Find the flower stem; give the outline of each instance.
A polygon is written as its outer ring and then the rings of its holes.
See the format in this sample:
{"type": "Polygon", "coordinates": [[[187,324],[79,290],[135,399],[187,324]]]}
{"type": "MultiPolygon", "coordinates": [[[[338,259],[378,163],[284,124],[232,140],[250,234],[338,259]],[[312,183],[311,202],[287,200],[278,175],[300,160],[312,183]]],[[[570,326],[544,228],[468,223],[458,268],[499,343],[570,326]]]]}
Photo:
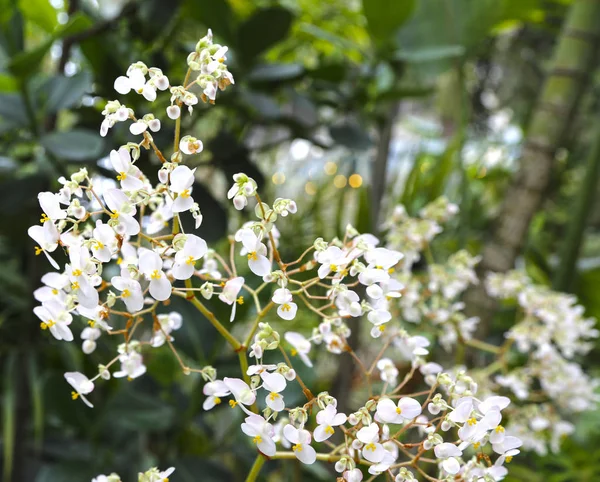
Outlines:
{"type": "Polygon", "coordinates": [[[264,456],[263,455],[259,453],[256,458],[250,472],[249,473],[246,479],[246,482],[255,482],[261,469],[264,464],[266,460],[264,456]]]}

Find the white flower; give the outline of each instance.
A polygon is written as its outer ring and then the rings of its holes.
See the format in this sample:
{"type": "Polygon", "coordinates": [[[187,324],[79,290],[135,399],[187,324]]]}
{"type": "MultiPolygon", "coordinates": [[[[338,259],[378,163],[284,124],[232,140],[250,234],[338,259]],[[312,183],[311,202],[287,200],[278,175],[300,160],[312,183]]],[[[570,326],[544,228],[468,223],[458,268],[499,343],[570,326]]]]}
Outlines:
{"type": "Polygon", "coordinates": [[[377,407],[377,416],[384,422],[398,424],[415,418],[421,414],[421,404],[416,400],[409,397],[402,397],[396,405],[391,399],[383,399],[378,402],[377,407]]]}
{"type": "Polygon", "coordinates": [[[41,303],[54,299],[56,299],[60,302],[64,302],[66,295],[64,290],[70,283],[69,277],[64,274],[52,272],[49,272],[42,276],[41,281],[45,286],[39,288],[34,291],[34,298],[41,303]]]}
{"type": "Polygon", "coordinates": [[[42,226],[37,225],[33,226],[28,229],[28,235],[40,246],[35,248],[37,256],[38,255],[43,252],[51,264],[55,269],[59,269],[59,264],[47,253],[55,251],[58,246],[58,243],[60,235],[55,225],[51,220],[46,220],[42,226]]]}
{"type": "Polygon", "coordinates": [[[223,381],[226,386],[234,397],[237,403],[244,405],[251,405],[256,401],[256,396],[254,392],[243,380],[235,378],[229,378],[225,377],[223,381]]]}
{"type": "Polygon", "coordinates": [[[380,375],[382,380],[387,383],[391,385],[395,385],[397,380],[398,371],[394,363],[388,358],[381,358],[377,363],[377,367],[380,371],[380,375]]]}
{"type": "Polygon", "coordinates": [[[158,301],[163,301],[168,299],[171,295],[171,291],[172,287],[170,282],[162,270],[163,262],[159,254],[148,249],[142,248],[140,250],[139,263],[139,271],[150,281],[149,288],[150,293],[153,298],[158,301]]]}
{"type": "Polygon", "coordinates": [[[378,463],[382,461],[386,452],[382,445],[378,443],[379,439],[379,426],[375,423],[371,423],[371,424],[362,428],[357,432],[356,436],[359,441],[365,444],[362,449],[362,454],[365,459],[373,463],[378,463]]]}
{"type": "Polygon", "coordinates": [[[167,107],[166,111],[169,118],[174,120],[179,118],[180,116],[180,107],[177,105],[172,105],[168,107],[167,107]]]}
{"type": "Polygon", "coordinates": [[[460,464],[456,457],[462,457],[462,450],[454,444],[445,442],[435,446],[434,451],[436,458],[443,459],[442,464],[443,469],[450,475],[456,475],[460,470],[460,464]]]}
{"type": "Polygon", "coordinates": [[[194,175],[196,169],[191,170],[186,166],[180,165],[171,172],[170,177],[170,190],[178,195],[173,204],[172,207],[173,212],[177,213],[187,211],[193,206],[194,202],[191,194],[193,190],[192,186],[195,180],[194,175]]]}
{"type": "Polygon", "coordinates": [[[361,470],[357,468],[353,468],[355,469],[348,470],[343,473],[343,478],[348,482],[361,482],[363,479],[363,475],[361,470]]]}
{"type": "Polygon", "coordinates": [[[523,442],[519,438],[512,436],[506,436],[501,443],[496,443],[492,444],[492,448],[496,453],[500,455],[499,459],[497,461],[497,465],[502,465],[505,461],[510,462],[513,456],[518,454],[521,452],[517,449],[522,446],[523,442]]]}
{"type": "Polygon", "coordinates": [[[280,317],[285,320],[291,320],[295,317],[297,310],[297,305],[292,300],[292,294],[288,289],[284,288],[278,288],[274,293],[272,299],[273,302],[279,305],[277,312],[280,317]]]}
{"type": "Polygon", "coordinates": [[[150,82],[146,82],[145,76],[140,68],[132,68],[133,66],[128,69],[127,76],[121,76],[116,79],[114,83],[114,87],[117,92],[124,95],[133,90],[137,93],[143,95],[145,99],[152,102],[156,99],[156,89],[150,82]]]}
{"type": "Polygon", "coordinates": [[[264,372],[260,374],[263,381],[263,388],[270,392],[265,399],[267,406],[276,412],[281,412],[285,407],[283,396],[279,394],[286,388],[286,379],[279,373],[272,373],[264,372]]]}
{"type": "Polygon", "coordinates": [[[141,179],[142,173],[136,166],[132,164],[131,157],[129,150],[122,146],[118,151],[112,150],[109,157],[113,168],[118,174],[116,179],[120,181],[121,186],[124,191],[136,191],[142,188],[144,184],[141,179]]]}
{"type": "Polygon", "coordinates": [[[362,308],[360,304],[360,300],[359,295],[355,292],[351,290],[344,290],[339,293],[336,298],[335,302],[339,312],[339,315],[343,317],[349,315],[353,317],[361,316],[362,312],[362,308]]]}
{"type": "Polygon", "coordinates": [[[303,463],[309,465],[314,463],[316,459],[316,452],[313,447],[309,445],[311,440],[311,435],[307,430],[294,428],[291,424],[287,424],[284,428],[284,435],[287,440],[294,445],[292,446],[292,450],[297,458],[303,463]]]}
{"type": "Polygon", "coordinates": [[[96,340],[100,337],[101,333],[100,329],[93,327],[85,327],[80,336],[84,341],[82,345],[82,351],[86,354],[91,354],[95,349],[97,345],[96,340]]]}
{"type": "Polygon", "coordinates": [[[155,331],[150,344],[154,347],[162,346],[166,340],[172,341],[174,339],[170,335],[171,332],[179,329],[182,325],[182,315],[176,312],[171,312],[168,314],[161,314],[157,315],[157,318],[160,328],[155,331]]]}
{"type": "Polygon", "coordinates": [[[325,409],[317,413],[316,420],[318,425],[314,431],[314,435],[315,441],[320,442],[327,440],[334,434],[334,427],[336,426],[343,425],[347,419],[346,415],[342,413],[337,413],[336,407],[332,404],[325,406],[325,409]]]}
{"type": "Polygon", "coordinates": [[[41,207],[44,213],[43,220],[49,219],[53,221],[63,219],[67,217],[66,211],[60,208],[59,200],[59,196],[57,194],[50,192],[43,192],[38,194],[38,200],[41,207]]]}
{"type": "Polygon", "coordinates": [[[109,225],[105,224],[100,220],[98,220],[93,231],[93,238],[91,238],[91,249],[94,257],[103,263],[109,262],[114,254],[116,253],[118,245],[117,239],[114,230],[109,225]]]}
{"type": "Polygon", "coordinates": [[[222,380],[215,380],[204,385],[203,392],[207,397],[203,404],[203,410],[209,410],[221,403],[221,397],[227,396],[231,393],[229,389],[222,380]]]}
{"type": "Polygon", "coordinates": [[[125,304],[129,312],[134,313],[142,309],[144,301],[141,287],[138,281],[127,277],[120,276],[116,276],[111,279],[111,283],[113,287],[121,292],[121,298],[125,304]]]}
{"type": "Polygon", "coordinates": [[[198,139],[194,137],[188,135],[183,137],[180,141],[179,148],[184,154],[190,155],[202,152],[203,148],[203,143],[198,139]]]}
{"type": "Polygon", "coordinates": [[[225,303],[232,306],[232,312],[230,317],[230,321],[234,320],[236,309],[236,302],[239,303],[243,302],[242,297],[238,298],[238,295],[243,286],[244,282],[244,277],[237,277],[227,281],[224,286],[221,294],[219,294],[219,299],[225,303]]]}
{"type": "Polygon", "coordinates": [[[136,219],[133,216],[137,213],[136,209],[124,192],[118,189],[108,189],[103,196],[108,207],[112,212],[110,220],[116,222],[118,226],[117,231],[121,234],[126,234],[130,236],[134,236],[140,232],[140,226],[136,219]]]}
{"type": "Polygon", "coordinates": [[[318,276],[322,279],[329,275],[332,271],[336,273],[344,274],[345,267],[350,261],[345,252],[336,246],[330,246],[324,251],[317,253],[317,261],[322,264],[318,270],[318,276]]]}
{"type": "Polygon", "coordinates": [[[272,425],[265,420],[262,416],[256,414],[252,414],[245,419],[245,423],[242,423],[241,427],[243,432],[248,436],[253,437],[253,441],[260,452],[267,456],[273,456],[277,450],[273,439],[275,431],[272,425]]]}
{"type": "Polygon", "coordinates": [[[307,366],[311,367],[313,366],[311,361],[307,355],[311,349],[311,343],[304,336],[299,333],[295,332],[286,332],[284,336],[285,340],[293,346],[292,355],[293,356],[297,354],[301,359],[307,366]]]}
{"type": "Polygon", "coordinates": [[[73,387],[74,391],[72,394],[73,401],[74,400],[80,397],[85,404],[91,408],[93,408],[93,406],[85,396],[93,391],[94,387],[94,383],[87,378],[86,376],[79,372],[66,372],[64,376],[67,382],[73,387]]]}
{"type": "Polygon", "coordinates": [[[121,369],[112,375],[116,378],[126,377],[129,379],[134,379],[144,374],[147,369],[143,362],[142,355],[133,349],[124,352],[119,355],[119,360],[121,364],[121,369]]]}
{"type": "Polygon", "coordinates": [[[251,271],[258,276],[264,276],[270,273],[271,269],[271,264],[269,260],[266,256],[267,252],[266,246],[261,242],[261,238],[255,235],[251,229],[241,229],[236,235],[236,240],[241,241],[247,254],[248,264],[251,271]]]}
{"type": "Polygon", "coordinates": [[[42,306],[38,306],[33,309],[34,313],[41,321],[41,325],[42,329],[48,329],[57,340],[73,341],[73,335],[69,327],[72,321],[72,317],[63,304],[57,300],[50,300],[43,303],[42,306]]]}
{"type": "Polygon", "coordinates": [[[188,279],[193,275],[196,261],[204,256],[208,250],[206,242],[201,238],[192,234],[188,234],[182,250],[178,251],[175,256],[172,272],[175,279],[182,280],[188,279]]]}

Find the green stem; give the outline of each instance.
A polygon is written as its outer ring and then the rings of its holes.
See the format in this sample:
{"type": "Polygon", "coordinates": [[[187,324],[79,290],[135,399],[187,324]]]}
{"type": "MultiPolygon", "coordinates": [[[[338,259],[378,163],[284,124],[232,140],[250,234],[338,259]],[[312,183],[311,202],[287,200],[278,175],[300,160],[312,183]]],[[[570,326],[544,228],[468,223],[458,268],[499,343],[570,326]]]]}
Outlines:
{"type": "Polygon", "coordinates": [[[560,249],[560,263],[553,279],[553,288],[560,291],[567,291],[572,285],[573,277],[589,214],[594,202],[598,181],[598,176],[600,169],[600,126],[599,126],[593,146],[588,155],[585,176],[582,182],[581,189],[575,201],[567,227],[566,237],[560,249]]]}
{"type": "MultiPolygon", "coordinates": [[[[195,296],[192,298],[187,298],[209,321],[217,330],[227,341],[232,347],[236,352],[241,351],[242,345],[216,318],[212,312],[208,310],[202,302],[200,302],[195,296]]],[[[184,293],[182,297],[187,297],[184,293]]]]}
{"type": "Polygon", "coordinates": [[[260,471],[266,460],[264,456],[263,455],[259,453],[256,458],[254,463],[246,479],[246,482],[255,482],[260,472],[260,471]]]}

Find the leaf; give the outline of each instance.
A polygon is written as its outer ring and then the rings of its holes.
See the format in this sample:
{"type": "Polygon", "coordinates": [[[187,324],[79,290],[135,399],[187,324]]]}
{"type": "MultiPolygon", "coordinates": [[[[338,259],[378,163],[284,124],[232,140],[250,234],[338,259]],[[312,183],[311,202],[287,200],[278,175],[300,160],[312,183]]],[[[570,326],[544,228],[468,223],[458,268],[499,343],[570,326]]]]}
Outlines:
{"type": "Polygon", "coordinates": [[[119,428],[127,430],[160,431],[170,428],[175,418],[175,408],[157,398],[138,391],[135,388],[128,386],[117,393],[110,401],[107,406],[104,414],[105,424],[117,424],[119,428]]]}
{"type": "Polygon", "coordinates": [[[18,85],[16,80],[13,76],[4,73],[0,73],[0,92],[13,92],[18,89],[18,85]]]}
{"type": "Polygon", "coordinates": [[[54,113],[60,110],[71,107],[80,101],[83,95],[90,90],[92,81],[91,75],[87,72],[82,72],[70,77],[62,76],[57,76],[51,79],[49,87],[49,92],[46,104],[46,113],[54,113]]]}
{"type": "Polygon", "coordinates": [[[234,40],[233,28],[234,15],[227,0],[187,0],[184,9],[190,17],[201,22],[207,27],[212,29],[214,34],[218,37],[222,37],[229,42],[234,40]]]}
{"type": "Polygon", "coordinates": [[[417,0],[363,0],[362,4],[364,13],[367,20],[369,33],[376,44],[381,45],[388,43],[392,38],[393,34],[410,18],[415,8],[417,0]]]}
{"type": "Polygon", "coordinates": [[[39,472],[34,482],[78,482],[90,480],[98,474],[89,463],[79,462],[62,462],[51,465],[45,465],[39,472]]]}
{"type": "Polygon", "coordinates": [[[280,7],[270,7],[256,10],[253,15],[244,22],[240,27],[238,33],[238,48],[240,52],[240,58],[245,61],[249,61],[285,38],[289,32],[293,18],[292,13],[287,9],[280,7]]]}
{"type": "Polygon", "coordinates": [[[57,24],[57,10],[52,6],[48,0],[18,0],[19,8],[26,19],[34,23],[50,34],[53,32],[57,24]]]}
{"type": "Polygon", "coordinates": [[[17,94],[0,94],[0,117],[6,120],[9,125],[17,127],[25,126],[29,125],[29,119],[25,105],[21,96],[17,94]]]}
{"type": "Polygon", "coordinates": [[[331,137],[335,142],[351,149],[362,150],[369,148],[372,145],[371,140],[366,132],[359,125],[352,123],[346,123],[336,126],[331,126],[329,129],[331,137]]]}
{"type": "Polygon", "coordinates": [[[298,79],[304,74],[304,68],[301,64],[295,63],[289,64],[270,64],[260,65],[254,68],[247,77],[250,82],[279,82],[298,79]]]}
{"type": "Polygon", "coordinates": [[[84,129],[72,129],[74,130],[63,132],[54,132],[43,136],[39,141],[47,150],[58,158],[69,161],[77,161],[96,160],[103,152],[104,142],[97,132],[84,129]]]}
{"type": "Polygon", "coordinates": [[[233,474],[222,465],[209,460],[196,457],[187,456],[173,461],[173,466],[177,468],[170,480],[174,482],[198,482],[199,478],[199,474],[203,474],[201,478],[202,482],[222,482],[234,480],[233,474]]]}
{"type": "Polygon", "coordinates": [[[42,62],[52,45],[57,39],[76,34],[90,27],[92,21],[84,15],[77,14],[72,17],[68,23],[56,29],[52,36],[36,48],[26,51],[20,52],[13,57],[8,64],[9,71],[15,76],[25,78],[36,72],[41,66],[42,62]]]}
{"type": "Polygon", "coordinates": [[[414,63],[436,61],[452,58],[457,58],[463,56],[465,52],[464,46],[460,45],[441,45],[439,46],[435,46],[419,48],[405,51],[404,50],[400,50],[394,54],[394,57],[399,60],[414,63]]]}

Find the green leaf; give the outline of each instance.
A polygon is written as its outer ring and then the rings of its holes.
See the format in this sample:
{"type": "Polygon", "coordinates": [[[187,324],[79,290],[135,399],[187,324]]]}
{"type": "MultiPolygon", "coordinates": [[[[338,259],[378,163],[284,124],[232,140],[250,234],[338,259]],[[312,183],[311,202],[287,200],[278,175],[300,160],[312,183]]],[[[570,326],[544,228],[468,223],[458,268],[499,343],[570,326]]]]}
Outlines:
{"type": "Polygon", "coordinates": [[[56,29],[51,37],[37,47],[30,50],[21,52],[12,57],[8,65],[9,71],[15,76],[24,78],[28,77],[37,71],[41,66],[43,60],[53,43],[58,39],[76,34],[90,27],[92,22],[89,18],[81,14],[77,14],[72,17],[68,23],[56,29]]]}
{"type": "Polygon", "coordinates": [[[41,137],[40,142],[47,150],[58,158],[69,161],[79,161],[94,160],[102,154],[104,144],[103,140],[98,133],[84,129],[74,129],[74,130],[63,132],[54,132],[41,137]]]}
{"type": "Polygon", "coordinates": [[[331,137],[335,142],[351,149],[362,150],[369,148],[372,144],[371,140],[367,133],[359,125],[351,123],[346,123],[339,125],[330,127],[329,129],[331,137]]]}
{"type": "Polygon", "coordinates": [[[212,29],[214,34],[218,37],[222,37],[229,42],[233,40],[233,26],[235,18],[228,1],[224,0],[214,1],[216,0],[188,0],[185,4],[184,9],[188,16],[203,23],[207,27],[212,29]]]}
{"type": "Polygon", "coordinates": [[[83,72],[70,77],[62,76],[56,76],[50,80],[48,99],[46,105],[46,113],[53,113],[63,109],[69,108],[79,102],[85,93],[90,90],[92,81],[91,75],[87,72],[83,72]]]}
{"type": "Polygon", "coordinates": [[[45,465],[39,472],[34,482],[80,482],[84,480],[89,480],[97,475],[97,471],[88,463],[80,462],[63,462],[51,465],[45,465]]]}
{"type": "Polygon", "coordinates": [[[0,92],[13,92],[18,90],[18,84],[15,78],[8,74],[0,73],[0,92]]]}
{"type": "Polygon", "coordinates": [[[437,61],[454,58],[458,58],[464,55],[466,49],[461,45],[442,45],[436,46],[419,48],[406,51],[402,50],[399,51],[394,54],[394,58],[408,62],[413,63],[437,61]]]}
{"type": "Polygon", "coordinates": [[[363,11],[367,20],[369,33],[376,44],[380,45],[388,43],[392,38],[393,34],[410,18],[415,8],[417,0],[363,0],[363,11]]]}
{"type": "Polygon", "coordinates": [[[272,64],[260,65],[254,68],[247,77],[248,80],[252,82],[279,82],[293,80],[300,78],[304,73],[304,68],[301,64],[295,63],[288,64],[272,64]]]}
{"type": "Polygon", "coordinates": [[[108,403],[104,416],[105,418],[104,422],[108,424],[117,424],[120,429],[131,430],[158,431],[165,430],[171,427],[175,417],[175,408],[157,398],[135,390],[135,388],[128,386],[117,393],[113,399],[108,403]]]}
{"type": "Polygon", "coordinates": [[[0,118],[4,119],[9,126],[17,127],[26,126],[29,124],[29,120],[24,102],[21,96],[17,94],[0,94],[0,118]]]}
{"type": "Polygon", "coordinates": [[[19,8],[26,19],[34,23],[49,33],[53,32],[57,24],[57,13],[55,9],[48,0],[18,0],[19,8]]]}
{"type": "Polygon", "coordinates": [[[288,35],[293,19],[292,13],[287,9],[280,7],[270,7],[256,10],[253,15],[244,22],[240,27],[238,33],[238,48],[240,52],[240,58],[245,61],[249,61],[261,53],[267,50],[283,39],[288,35]]]}

